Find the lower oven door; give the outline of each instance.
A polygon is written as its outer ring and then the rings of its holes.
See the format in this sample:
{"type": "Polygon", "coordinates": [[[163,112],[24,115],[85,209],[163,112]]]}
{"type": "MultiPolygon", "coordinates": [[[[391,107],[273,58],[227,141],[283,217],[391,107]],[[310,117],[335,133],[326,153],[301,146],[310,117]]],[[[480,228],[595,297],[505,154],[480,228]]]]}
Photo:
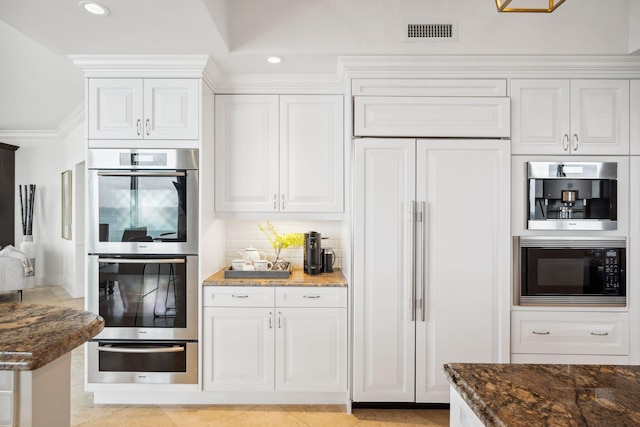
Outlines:
{"type": "Polygon", "coordinates": [[[105,327],[95,340],[183,340],[187,341],[198,340],[198,315],[197,298],[198,292],[197,269],[197,257],[181,255],[171,256],[88,256],[88,277],[87,306],[89,311],[96,313],[104,318],[105,327]]]}
{"type": "Polygon", "coordinates": [[[130,383],[153,384],[197,384],[197,362],[198,346],[197,342],[172,341],[90,341],[87,348],[88,354],[88,383],[130,383]]]}

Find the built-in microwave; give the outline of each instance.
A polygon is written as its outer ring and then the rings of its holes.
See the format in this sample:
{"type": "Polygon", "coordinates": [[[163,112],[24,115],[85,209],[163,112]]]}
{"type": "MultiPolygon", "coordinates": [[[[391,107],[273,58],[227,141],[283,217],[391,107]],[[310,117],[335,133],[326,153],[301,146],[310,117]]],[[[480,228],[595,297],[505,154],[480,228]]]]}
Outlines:
{"type": "Polygon", "coordinates": [[[564,237],[522,236],[515,239],[515,244],[517,249],[515,275],[516,305],[590,305],[625,306],[627,293],[626,282],[626,238],[564,237]]]}

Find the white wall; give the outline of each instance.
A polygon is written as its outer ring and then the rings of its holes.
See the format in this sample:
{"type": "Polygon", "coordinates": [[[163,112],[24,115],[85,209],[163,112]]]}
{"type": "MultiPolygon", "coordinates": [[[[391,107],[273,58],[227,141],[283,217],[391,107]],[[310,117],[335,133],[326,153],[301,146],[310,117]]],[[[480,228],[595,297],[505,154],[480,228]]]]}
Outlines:
{"type": "MultiPolygon", "coordinates": [[[[62,239],[61,234],[61,173],[69,169],[74,170],[76,163],[84,161],[84,123],[73,128],[65,137],[30,138],[26,137],[6,141],[20,147],[16,152],[16,183],[15,204],[16,212],[15,237],[16,247],[22,242],[22,231],[18,185],[37,184],[34,214],[33,233],[36,248],[36,273],[35,282],[37,286],[64,286],[74,296],[78,296],[76,288],[82,288],[83,278],[76,278],[75,267],[75,242],[62,239]]],[[[77,233],[73,233],[74,238],[77,233]]]]}

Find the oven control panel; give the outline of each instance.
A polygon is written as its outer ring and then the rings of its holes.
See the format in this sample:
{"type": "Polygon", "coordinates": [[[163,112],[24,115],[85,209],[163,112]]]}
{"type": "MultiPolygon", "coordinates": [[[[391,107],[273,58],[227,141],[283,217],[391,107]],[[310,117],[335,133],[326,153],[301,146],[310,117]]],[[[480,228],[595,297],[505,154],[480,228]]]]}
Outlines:
{"type": "Polygon", "coordinates": [[[604,269],[605,279],[605,293],[613,293],[617,294],[619,290],[619,256],[617,251],[613,249],[607,249],[606,252],[604,269]]]}

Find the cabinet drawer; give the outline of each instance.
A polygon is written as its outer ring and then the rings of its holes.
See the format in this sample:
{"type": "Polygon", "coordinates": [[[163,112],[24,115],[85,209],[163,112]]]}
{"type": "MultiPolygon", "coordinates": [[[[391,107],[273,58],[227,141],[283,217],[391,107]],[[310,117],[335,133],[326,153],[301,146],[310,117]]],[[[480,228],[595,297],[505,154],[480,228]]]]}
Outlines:
{"type": "Polygon", "coordinates": [[[513,312],[512,317],[512,353],[548,354],[599,355],[629,355],[629,318],[627,313],[610,313],[538,312],[513,312]]]}
{"type": "Polygon", "coordinates": [[[347,307],[347,287],[278,287],[276,290],[276,306],[281,307],[347,307]]]}
{"type": "Polygon", "coordinates": [[[239,286],[205,286],[203,294],[203,306],[216,307],[273,307],[275,299],[275,289],[271,287],[239,286]]]}

